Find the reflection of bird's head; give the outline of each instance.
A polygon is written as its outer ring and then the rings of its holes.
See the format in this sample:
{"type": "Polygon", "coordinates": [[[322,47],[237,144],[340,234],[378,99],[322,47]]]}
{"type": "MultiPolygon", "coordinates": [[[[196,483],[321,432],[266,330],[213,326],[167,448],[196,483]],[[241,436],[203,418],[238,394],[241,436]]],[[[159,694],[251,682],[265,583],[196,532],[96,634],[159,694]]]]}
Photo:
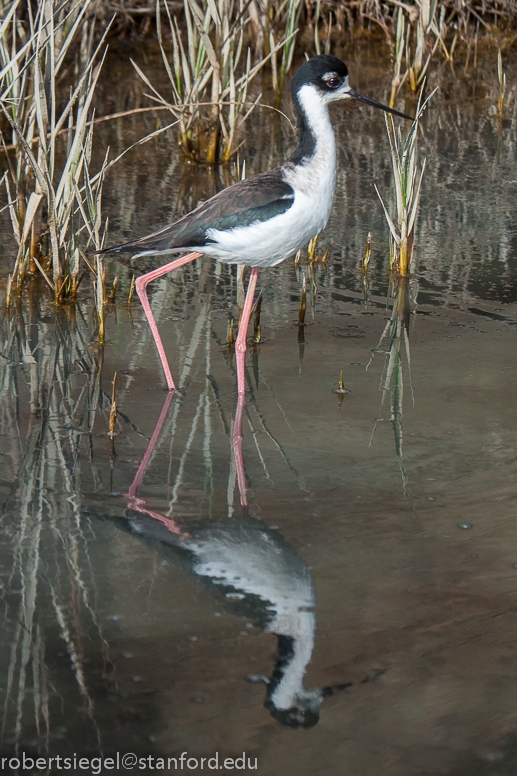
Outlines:
{"type": "Polygon", "coordinates": [[[267,695],[264,705],[269,711],[272,717],[283,725],[301,730],[313,727],[319,722],[319,712],[323,697],[322,691],[318,688],[305,688],[302,683],[302,679],[306,663],[306,659],[297,667],[295,676],[298,686],[289,688],[284,685],[294,678],[289,675],[294,662],[296,650],[296,641],[292,637],[277,634],[278,644],[278,656],[273,674],[267,689],[267,695]]]}
{"type": "Polygon", "coordinates": [[[316,688],[310,688],[297,695],[297,704],[287,709],[279,709],[274,705],[269,696],[263,704],[269,711],[271,715],[275,720],[288,727],[300,730],[312,728],[319,722],[319,711],[322,700],[322,694],[320,690],[316,688]]]}

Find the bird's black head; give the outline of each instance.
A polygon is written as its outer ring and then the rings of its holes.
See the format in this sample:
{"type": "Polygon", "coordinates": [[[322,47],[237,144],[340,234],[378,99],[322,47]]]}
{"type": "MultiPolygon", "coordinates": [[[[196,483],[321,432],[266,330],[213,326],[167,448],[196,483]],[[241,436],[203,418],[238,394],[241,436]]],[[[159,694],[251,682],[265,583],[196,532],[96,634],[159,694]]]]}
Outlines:
{"type": "Polygon", "coordinates": [[[314,104],[327,104],[336,100],[353,99],[380,109],[388,113],[412,120],[412,117],[395,110],[359,93],[350,87],[348,83],[348,71],[346,65],[338,58],[328,55],[321,55],[310,59],[301,66],[291,81],[291,91],[294,103],[299,119],[303,120],[302,112],[307,110],[307,105],[300,107],[301,103],[309,101],[314,104]],[[303,97],[305,90],[310,93],[303,97]]]}
{"type": "Polygon", "coordinates": [[[316,86],[320,91],[330,93],[337,91],[343,84],[347,82],[348,72],[346,65],[339,59],[333,56],[327,55],[321,55],[312,58],[303,64],[296,73],[291,82],[291,92],[294,98],[302,86],[309,84],[316,86]]]}

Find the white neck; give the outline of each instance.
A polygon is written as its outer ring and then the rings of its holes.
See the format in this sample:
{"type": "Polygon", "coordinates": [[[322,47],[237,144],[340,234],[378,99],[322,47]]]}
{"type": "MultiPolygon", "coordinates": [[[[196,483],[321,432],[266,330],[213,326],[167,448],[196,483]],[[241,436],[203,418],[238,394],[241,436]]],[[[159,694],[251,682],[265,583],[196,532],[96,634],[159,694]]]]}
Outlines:
{"type": "Polygon", "coordinates": [[[284,170],[284,178],[293,188],[296,196],[307,199],[308,204],[303,213],[303,218],[309,221],[308,230],[312,229],[309,239],[325,226],[331,210],[336,180],[336,148],[334,132],[330,121],[327,104],[323,96],[313,86],[305,84],[298,92],[297,96],[303,115],[302,133],[299,146],[294,156],[301,154],[301,158],[286,163],[284,170]]]}
{"type": "Polygon", "coordinates": [[[322,94],[317,91],[315,87],[306,83],[298,92],[297,97],[308,127],[315,140],[316,146],[314,155],[325,155],[332,164],[333,169],[335,169],[336,151],[334,132],[330,120],[327,103],[322,94]]]}

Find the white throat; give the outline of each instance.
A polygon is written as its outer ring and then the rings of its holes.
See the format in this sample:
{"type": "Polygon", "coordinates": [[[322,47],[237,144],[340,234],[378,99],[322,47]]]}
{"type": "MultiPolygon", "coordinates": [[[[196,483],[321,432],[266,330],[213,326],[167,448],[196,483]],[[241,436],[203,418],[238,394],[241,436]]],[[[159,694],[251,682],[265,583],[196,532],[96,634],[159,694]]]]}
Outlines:
{"type": "Polygon", "coordinates": [[[306,84],[297,93],[298,100],[305,115],[305,121],[315,141],[314,150],[303,158],[297,165],[287,162],[284,167],[284,178],[295,190],[295,206],[300,203],[303,223],[302,231],[306,231],[308,235],[307,240],[316,235],[325,226],[331,211],[336,181],[336,146],[334,133],[330,120],[325,96],[312,85],[306,84]]]}
{"type": "Polygon", "coordinates": [[[328,111],[328,102],[324,95],[313,86],[309,84],[305,84],[298,92],[297,96],[301,107],[304,113],[307,124],[316,142],[315,154],[324,154],[331,158],[333,168],[335,168],[336,149],[335,146],[335,138],[328,111]]]}

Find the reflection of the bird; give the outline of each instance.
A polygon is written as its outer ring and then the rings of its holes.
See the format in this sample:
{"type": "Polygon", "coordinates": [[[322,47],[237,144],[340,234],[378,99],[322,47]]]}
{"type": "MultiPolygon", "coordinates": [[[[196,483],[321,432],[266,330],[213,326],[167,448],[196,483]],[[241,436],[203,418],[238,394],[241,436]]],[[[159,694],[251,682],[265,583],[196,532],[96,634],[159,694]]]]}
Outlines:
{"type": "MultiPolygon", "coordinates": [[[[313,652],[316,621],[314,610],[316,601],[314,584],[309,570],[278,531],[249,516],[242,453],[242,418],[245,397],[239,395],[231,439],[243,514],[239,518],[213,519],[209,518],[179,521],[153,510],[149,503],[138,497],[137,493],[166,416],[172,395],[169,393],[149,446],[128,494],[131,499],[122,527],[164,555],[167,560],[194,575],[222,602],[225,609],[248,619],[268,633],[276,634],[278,641],[278,656],[272,677],[267,683],[266,707],[274,718],[283,724],[300,729],[312,727],[318,722],[320,705],[324,696],[332,694],[333,688],[305,688],[303,682],[304,672],[313,652]]],[[[334,689],[344,689],[344,684],[334,689]]]]}
{"type": "Polygon", "coordinates": [[[386,325],[374,354],[383,354],[387,357],[381,379],[382,400],[380,410],[382,411],[386,398],[390,396],[390,421],[393,427],[396,453],[403,479],[404,490],[407,486],[407,477],[403,463],[403,431],[402,427],[403,409],[403,363],[402,354],[404,349],[410,378],[411,378],[410,362],[410,347],[409,338],[411,307],[411,288],[408,277],[399,276],[393,302],[392,314],[386,325]],[[383,343],[388,340],[387,346],[383,343]]]}

